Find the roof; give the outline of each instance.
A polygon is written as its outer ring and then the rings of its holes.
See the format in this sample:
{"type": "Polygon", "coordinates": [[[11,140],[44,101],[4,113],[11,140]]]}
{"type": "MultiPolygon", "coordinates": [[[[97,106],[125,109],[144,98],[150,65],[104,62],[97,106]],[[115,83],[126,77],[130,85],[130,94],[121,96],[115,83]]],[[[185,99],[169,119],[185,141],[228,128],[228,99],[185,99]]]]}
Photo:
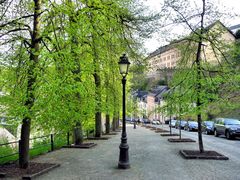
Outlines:
{"type": "Polygon", "coordinates": [[[231,31],[236,29],[240,29],[240,24],[235,25],[228,28],[231,30],[231,31]]]}
{"type": "Polygon", "coordinates": [[[206,32],[207,31],[209,30],[217,24],[219,23],[219,24],[231,34],[235,37],[235,34],[220,21],[218,20],[216,21],[205,28],[206,32]]]}
{"type": "Polygon", "coordinates": [[[137,98],[141,98],[147,95],[149,93],[146,91],[141,91],[139,90],[135,92],[134,91],[133,96],[137,98]]]}
{"type": "Polygon", "coordinates": [[[158,49],[153,52],[149,54],[148,58],[150,58],[162,53],[167,51],[171,49],[173,46],[172,44],[170,44],[163,46],[158,48],[158,49]]]}
{"type": "MultiPolygon", "coordinates": [[[[236,24],[238,25],[235,25],[228,28],[236,35],[236,33],[239,29],[240,31],[240,24],[236,24]]],[[[237,37],[236,36],[236,38],[237,38],[237,37]]]]}
{"type": "Polygon", "coordinates": [[[150,90],[151,95],[155,97],[157,97],[158,95],[158,97],[162,95],[162,93],[166,92],[169,88],[167,87],[169,86],[158,86],[150,90]]]}

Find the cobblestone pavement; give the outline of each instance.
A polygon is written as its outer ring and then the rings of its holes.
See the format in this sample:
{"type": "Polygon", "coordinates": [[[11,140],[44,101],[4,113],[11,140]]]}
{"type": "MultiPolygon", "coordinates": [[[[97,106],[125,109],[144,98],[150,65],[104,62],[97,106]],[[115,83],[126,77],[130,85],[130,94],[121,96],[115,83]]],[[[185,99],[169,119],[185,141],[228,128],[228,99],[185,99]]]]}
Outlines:
{"type": "Polygon", "coordinates": [[[134,130],[132,125],[128,125],[127,129],[129,149],[129,155],[131,167],[130,169],[124,170],[117,169],[120,139],[121,133],[111,137],[111,139],[104,141],[95,141],[98,145],[91,149],[62,149],[39,157],[33,160],[38,162],[59,163],[62,165],[61,166],[35,179],[44,180],[103,180],[240,180],[240,155],[238,160],[232,159],[226,161],[214,160],[187,160],[182,158],[179,154],[179,150],[186,149],[198,149],[198,143],[171,143],[166,140],[170,137],[163,137],[156,133],[139,126],[134,130]]]}

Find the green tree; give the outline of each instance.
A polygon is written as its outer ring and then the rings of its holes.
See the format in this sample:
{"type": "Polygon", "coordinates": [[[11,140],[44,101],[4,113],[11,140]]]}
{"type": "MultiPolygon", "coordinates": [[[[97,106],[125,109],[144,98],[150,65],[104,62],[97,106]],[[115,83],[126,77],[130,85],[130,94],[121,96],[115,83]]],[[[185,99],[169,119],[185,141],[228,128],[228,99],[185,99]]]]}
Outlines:
{"type": "Polygon", "coordinates": [[[215,102],[221,99],[220,95],[218,90],[229,76],[229,69],[224,65],[227,60],[226,55],[226,51],[229,46],[229,43],[224,41],[221,36],[227,31],[222,24],[218,21],[211,26],[205,27],[205,22],[220,16],[217,10],[215,13],[210,11],[212,5],[203,0],[201,2],[201,6],[196,7],[198,13],[195,13],[195,9],[191,9],[191,3],[188,1],[177,1],[174,0],[170,1],[165,1],[165,12],[173,12],[174,14],[169,19],[174,23],[182,23],[190,30],[191,34],[188,36],[175,43],[176,47],[178,47],[181,53],[181,58],[179,61],[177,71],[174,75],[173,79],[170,84],[173,93],[176,94],[169,98],[174,98],[175,103],[177,102],[181,103],[181,108],[184,114],[196,115],[196,117],[198,124],[198,135],[199,151],[204,153],[201,124],[202,124],[202,115],[205,113],[208,106],[211,102],[215,102]],[[214,56],[215,64],[210,63],[210,59],[206,59],[206,48],[209,48],[214,56]],[[216,72],[214,76],[210,76],[212,72],[216,72]]]}

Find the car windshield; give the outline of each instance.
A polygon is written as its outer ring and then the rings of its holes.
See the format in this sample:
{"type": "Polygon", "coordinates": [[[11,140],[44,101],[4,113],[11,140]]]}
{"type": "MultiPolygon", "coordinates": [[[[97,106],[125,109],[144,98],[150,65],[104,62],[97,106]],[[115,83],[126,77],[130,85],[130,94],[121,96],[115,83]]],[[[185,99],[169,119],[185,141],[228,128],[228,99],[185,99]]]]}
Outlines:
{"type": "Polygon", "coordinates": [[[227,125],[240,125],[240,121],[238,120],[226,120],[225,123],[227,125]]]}
{"type": "Polygon", "coordinates": [[[189,124],[193,125],[197,125],[198,123],[194,121],[190,121],[192,122],[189,122],[189,124]]]}
{"type": "Polygon", "coordinates": [[[183,124],[187,123],[187,122],[183,120],[182,119],[181,124],[183,124]]]}
{"type": "Polygon", "coordinates": [[[213,125],[213,121],[205,121],[205,124],[208,125],[213,125]]]}

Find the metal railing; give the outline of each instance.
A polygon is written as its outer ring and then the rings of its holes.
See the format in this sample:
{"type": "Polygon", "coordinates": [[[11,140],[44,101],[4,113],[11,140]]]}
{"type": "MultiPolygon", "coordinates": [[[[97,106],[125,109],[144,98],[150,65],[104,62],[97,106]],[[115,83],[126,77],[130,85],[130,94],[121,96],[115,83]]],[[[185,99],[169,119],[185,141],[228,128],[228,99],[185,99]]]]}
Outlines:
{"type": "MultiPolygon", "coordinates": [[[[42,136],[31,138],[30,137],[30,141],[34,141],[36,142],[30,143],[30,152],[37,149],[48,146],[50,146],[48,152],[54,151],[56,148],[60,148],[64,145],[70,145],[70,137],[74,135],[73,134],[68,132],[66,137],[64,133],[52,134],[42,136]],[[56,139],[57,137],[61,137],[61,140],[66,142],[61,145],[62,146],[57,147],[56,139]],[[37,141],[38,139],[42,139],[38,141],[37,141]],[[33,143],[37,143],[37,145],[35,144],[33,143]],[[65,136],[65,138],[63,137],[65,136]]],[[[1,147],[5,147],[10,149],[8,150],[12,152],[13,153],[6,154],[2,156],[1,154],[0,155],[0,164],[16,161],[19,159],[19,145],[21,144],[21,140],[17,141],[16,141],[4,143],[0,144],[0,153],[1,153],[1,147]],[[14,160],[10,160],[3,163],[2,162],[1,160],[5,158],[11,157],[12,156],[18,156],[12,159],[14,160]]],[[[95,132],[94,129],[92,130],[87,130],[84,134],[84,139],[89,137],[90,136],[94,136],[95,132]]]]}
{"type": "MultiPolygon", "coordinates": [[[[57,136],[61,137],[62,141],[64,139],[62,135],[64,134],[61,133],[57,134],[50,134],[48,135],[31,138],[30,141],[34,141],[36,142],[30,143],[30,149],[28,150],[32,151],[43,147],[50,146],[50,147],[47,152],[54,151],[56,147],[57,149],[56,142],[55,140],[54,142],[54,138],[57,138],[57,136]],[[37,141],[37,139],[42,139],[39,141],[37,141]],[[43,139],[45,140],[42,140],[43,139]]],[[[6,147],[6,149],[12,152],[14,153],[5,154],[2,157],[0,153],[0,165],[6,163],[10,161],[17,161],[19,158],[19,146],[21,144],[21,140],[17,141],[16,141],[4,143],[0,144],[0,151],[1,153],[1,147],[6,147]],[[1,160],[16,155],[18,156],[14,160],[10,160],[3,163],[1,163],[1,160]]],[[[67,138],[67,142],[65,139],[65,143],[62,145],[69,144],[70,144],[70,136],[68,132],[67,138]]]]}

